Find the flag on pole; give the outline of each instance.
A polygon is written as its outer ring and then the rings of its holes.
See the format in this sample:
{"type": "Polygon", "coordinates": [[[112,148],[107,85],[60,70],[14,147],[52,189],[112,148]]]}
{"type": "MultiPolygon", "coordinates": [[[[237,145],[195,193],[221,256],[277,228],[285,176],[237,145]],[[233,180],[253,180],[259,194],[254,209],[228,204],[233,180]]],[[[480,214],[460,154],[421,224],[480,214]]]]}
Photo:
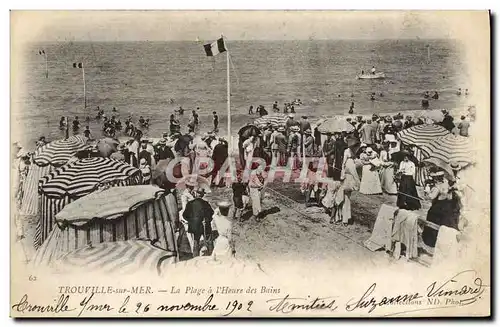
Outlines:
{"type": "Polygon", "coordinates": [[[207,56],[214,56],[220,53],[227,51],[225,47],[224,39],[221,37],[216,41],[211,44],[205,44],[204,47],[205,51],[207,56]]]}

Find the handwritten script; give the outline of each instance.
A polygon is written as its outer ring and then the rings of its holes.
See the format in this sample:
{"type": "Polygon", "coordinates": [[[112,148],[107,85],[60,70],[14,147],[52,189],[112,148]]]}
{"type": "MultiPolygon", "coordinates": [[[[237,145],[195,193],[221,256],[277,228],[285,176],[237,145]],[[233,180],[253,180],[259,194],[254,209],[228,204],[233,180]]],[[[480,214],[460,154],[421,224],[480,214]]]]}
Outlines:
{"type": "Polygon", "coordinates": [[[167,302],[163,296],[152,296],[150,301],[160,301],[160,303],[153,303],[143,302],[144,296],[138,298],[128,295],[117,302],[115,296],[112,304],[106,300],[107,294],[93,292],[89,294],[80,295],[68,294],[61,294],[48,303],[36,303],[26,294],[22,295],[20,299],[11,306],[12,310],[21,314],[29,316],[60,315],[82,317],[80,316],[123,315],[174,315],[181,312],[211,316],[250,315],[256,314],[265,316],[265,311],[285,315],[292,314],[329,316],[344,310],[346,313],[371,314],[382,308],[392,306],[391,310],[384,310],[385,314],[389,311],[390,315],[441,308],[461,307],[473,304],[483,297],[485,290],[489,288],[475,270],[465,270],[440,281],[433,281],[424,288],[418,291],[404,292],[397,292],[393,294],[384,294],[376,283],[369,284],[365,291],[349,296],[347,301],[338,296],[296,296],[289,294],[282,296],[270,298],[257,297],[249,299],[248,294],[255,294],[254,289],[248,288],[247,296],[231,294],[223,295],[208,291],[209,294],[202,294],[184,302],[171,297],[167,302]],[[412,310],[400,310],[405,306],[412,306],[412,310]],[[421,308],[414,311],[414,307],[421,308]]]}

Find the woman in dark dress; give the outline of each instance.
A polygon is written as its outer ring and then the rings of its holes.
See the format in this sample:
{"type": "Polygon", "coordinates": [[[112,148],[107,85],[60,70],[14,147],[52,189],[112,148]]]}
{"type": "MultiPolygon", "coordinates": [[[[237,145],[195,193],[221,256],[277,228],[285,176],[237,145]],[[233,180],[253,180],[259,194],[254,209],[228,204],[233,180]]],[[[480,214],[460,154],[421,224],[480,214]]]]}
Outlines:
{"type": "Polygon", "coordinates": [[[419,199],[414,178],[416,169],[414,163],[409,160],[409,156],[407,154],[403,160],[400,164],[397,174],[400,178],[398,191],[397,204],[398,208],[408,210],[417,210],[421,208],[420,200],[419,199]]]}
{"type": "MultiPolygon", "coordinates": [[[[444,171],[435,171],[430,174],[432,181],[428,183],[425,188],[426,197],[432,200],[432,205],[427,214],[427,221],[434,223],[440,226],[443,225],[451,228],[458,229],[458,224],[460,213],[460,202],[457,194],[450,187],[448,181],[444,176],[444,171]]],[[[434,247],[437,239],[438,231],[425,225],[422,236],[424,242],[427,246],[434,247]]]]}
{"type": "Polygon", "coordinates": [[[343,159],[345,150],[347,149],[347,144],[344,140],[345,135],[344,134],[336,133],[336,138],[334,148],[334,160],[335,160],[332,179],[336,181],[340,181],[341,174],[342,170],[343,159]]]}

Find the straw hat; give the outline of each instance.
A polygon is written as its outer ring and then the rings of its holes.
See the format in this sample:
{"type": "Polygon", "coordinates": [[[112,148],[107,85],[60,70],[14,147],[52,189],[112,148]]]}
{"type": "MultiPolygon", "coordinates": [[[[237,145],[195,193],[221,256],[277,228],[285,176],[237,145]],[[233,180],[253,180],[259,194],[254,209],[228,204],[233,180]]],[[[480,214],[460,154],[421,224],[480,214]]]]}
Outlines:
{"type": "Polygon", "coordinates": [[[294,114],[288,114],[289,119],[290,118],[294,118],[294,114]]]}
{"type": "Polygon", "coordinates": [[[228,201],[221,201],[217,203],[217,206],[222,209],[228,209],[231,205],[232,204],[228,201]]]}
{"type": "Polygon", "coordinates": [[[373,151],[374,150],[370,147],[367,147],[366,150],[367,153],[372,153],[373,151]]]}
{"type": "Polygon", "coordinates": [[[285,132],[285,128],[281,126],[282,127],[280,127],[276,130],[279,132],[285,132]]]}
{"type": "Polygon", "coordinates": [[[313,133],[312,132],[310,129],[307,129],[304,133],[309,135],[313,133]]]}
{"type": "Polygon", "coordinates": [[[296,132],[300,131],[300,128],[297,126],[291,126],[290,129],[291,131],[296,132]]]}
{"type": "Polygon", "coordinates": [[[459,171],[461,169],[461,165],[457,162],[453,161],[451,163],[450,161],[450,166],[452,170],[457,171],[459,171]]]}
{"type": "Polygon", "coordinates": [[[444,171],[436,171],[438,172],[434,172],[430,173],[431,178],[432,177],[435,177],[444,176],[444,171]]]}
{"type": "Polygon", "coordinates": [[[385,137],[385,141],[390,142],[396,142],[396,139],[394,135],[392,134],[386,134],[385,137]]]}

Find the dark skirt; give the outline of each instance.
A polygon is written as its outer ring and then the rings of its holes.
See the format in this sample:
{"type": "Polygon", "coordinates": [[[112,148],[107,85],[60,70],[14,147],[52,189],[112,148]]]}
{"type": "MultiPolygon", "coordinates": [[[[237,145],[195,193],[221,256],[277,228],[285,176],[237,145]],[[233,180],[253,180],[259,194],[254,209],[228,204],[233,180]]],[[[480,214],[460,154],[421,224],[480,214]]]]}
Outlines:
{"type": "Polygon", "coordinates": [[[398,191],[397,204],[398,208],[408,210],[417,210],[421,208],[421,206],[416,188],[415,182],[412,176],[402,175],[398,191]]]}
{"type": "Polygon", "coordinates": [[[337,181],[341,181],[340,180],[342,169],[342,163],[343,157],[339,157],[335,162],[335,164],[333,169],[332,176],[333,180],[337,181]]]}
{"type": "MultiPolygon", "coordinates": [[[[451,199],[441,200],[434,200],[430,209],[427,214],[427,221],[432,222],[438,225],[443,225],[451,228],[458,229],[458,223],[460,211],[459,206],[458,200],[455,198],[451,199]]],[[[422,235],[423,242],[430,247],[434,247],[437,239],[438,231],[432,228],[425,226],[422,235]]]]}

